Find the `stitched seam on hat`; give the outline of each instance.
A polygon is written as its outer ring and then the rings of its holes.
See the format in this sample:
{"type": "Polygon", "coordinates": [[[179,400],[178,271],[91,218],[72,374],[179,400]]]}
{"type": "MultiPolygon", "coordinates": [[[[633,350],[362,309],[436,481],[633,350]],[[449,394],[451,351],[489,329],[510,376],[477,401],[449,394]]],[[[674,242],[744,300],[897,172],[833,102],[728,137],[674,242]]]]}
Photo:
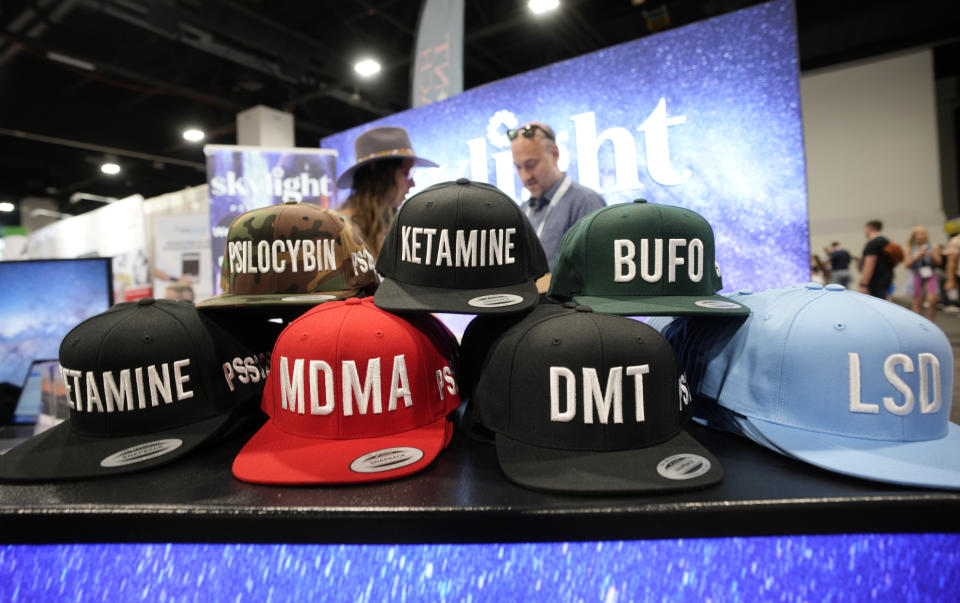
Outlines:
{"type": "MultiPolygon", "coordinates": [[[[661,274],[660,282],[658,284],[658,294],[662,296],[669,295],[667,283],[668,283],[668,275],[664,274],[661,274]]],[[[663,209],[658,205],[656,206],[658,222],[658,231],[662,241],[664,238],[663,209]]],[[[668,249],[664,250],[669,254],[669,236],[663,243],[667,245],[668,249]]],[[[642,262],[642,257],[638,259],[638,263],[642,262]]],[[[640,270],[644,270],[648,267],[644,266],[640,270]]],[[[655,244],[655,241],[650,243],[655,244]]]]}
{"type": "MultiPolygon", "coordinates": [[[[600,369],[597,376],[605,378],[603,390],[605,393],[610,386],[609,381],[609,370],[606,371],[607,375],[603,375],[603,370],[606,366],[605,350],[603,334],[599,326],[595,315],[591,314],[589,316],[590,321],[597,333],[600,349],[600,369]]],[[[603,450],[611,450],[611,443],[609,440],[609,430],[604,427],[603,436],[603,450]]],[[[591,407],[588,411],[592,414],[595,409],[591,407]]]]}
{"type": "MultiPolygon", "coordinates": [[[[461,227],[460,219],[461,215],[461,202],[464,191],[467,187],[467,185],[458,185],[457,189],[455,223],[454,221],[455,228],[454,232],[461,227]]],[[[461,286],[461,274],[465,274],[465,271],[461,270],[454,271],[454,287],[459,289],[461,286]]]]}
{"type": "Polygon", "coordinates": [[[779,363],[777,369],[777,403],[776,416],[770,420],[782,424],[783,418],[784,393],[783,388],[784,384],[783,380],[784,362],[786,355],[787,344],[790,339],[795,326],[801,313],[805,311],[809,305],[821,298],[825,290],[820,290],[819,295],[803,303],[801,307],[794,313],[786,330],[786,335],[783,339],[778,357],[779,363]]]}
{"type": "MultiPolygon", "coordinates": [[[[577,275],[578,279],[576,290],[571,292],[571,298],[576,294],[584,294],[587,287],[589,272],[590,251],[591,231],[598,217],[593,215],[585,225],[583,239],[585,244],[581,245],[583,258],[579,265],[580,265],[582,273],[577,275]]],[[[573,266],[578,265],[574,261],[573,266]]],[[[599,215],[603,211],[596,213],[599,215]]]]}
{"type": "Polygon", "coordinates": [[[337,426],[335,439],[344,439],[344,414],[346,401],[343,396],[343,371],[341,351],[342,335],[344,328],[346,322],[354,308],[344,302],[342,307],[347,308],[347,314],[339,322],[337,326],[336,341],[336,356],[333,365],[334,399],[339,401],[340,409],[338,413],[335,406],[333,414],[337,417],[337,426]],[[339,389],[337,386],[338,380],[339,375],[339,389]]]}
{"type": "MultiPolygon", "coordinates": [[[[899,334],[899,332],[883,313],[876,312],[879,316],[887,325],[896,337],[898,350],[902,353],[904,348],[904,344],[899,334]]],[[[899,417],[899,436],[902,441],[906,439],[906,420],[909,415],[910,414],[899,417]]],[[[919,371],[920,367],[918,365],[918,376],[919,378],[919,371]]]]}
{"type": "MultiPolygon", "coordinates": [[[[562,314],[560,315],[546,316],[527,327],[522,333],[518,334],[517,340],[517,344],[514,348],[513,353],[508,366],[510,372],[505,381],[507,384],[507,398],[506,403],[508,410],[506,414],[506,425],[503,431],[507,436],[523,442],[523,434],[518,435],[512,433],[512,412],[509,412],[513,405],[513,390],[512,383],[514,375],[514,367],[522,344],[524,340],[532,330],[549,319],[566,316],[562,314]]],[[[491,355],[496,345],[504,338],[501,334],[490,349],[489,355],[491,355]]]]}

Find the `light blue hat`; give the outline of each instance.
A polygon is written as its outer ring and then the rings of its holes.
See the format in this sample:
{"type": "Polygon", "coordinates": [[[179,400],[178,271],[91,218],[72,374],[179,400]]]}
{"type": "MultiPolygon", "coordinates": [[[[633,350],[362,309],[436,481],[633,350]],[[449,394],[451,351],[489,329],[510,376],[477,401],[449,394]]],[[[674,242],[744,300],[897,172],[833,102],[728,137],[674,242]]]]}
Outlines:
{"type": "Polygon", "coordinates": [[[806,284],[754,293],[744,291],[728,297],[750,308],[752,314],[743,321],[722,321],[696,317],[648,321],[672,342],[698,402],[693,410],[706,424],[738,433],[774,450],[831,471],[877,481],[916,486],[960,489],[960,426],[949,422],[953,384],[953,353],[947,337],[934,323],[896,304],[831,285],[806,284]]]}

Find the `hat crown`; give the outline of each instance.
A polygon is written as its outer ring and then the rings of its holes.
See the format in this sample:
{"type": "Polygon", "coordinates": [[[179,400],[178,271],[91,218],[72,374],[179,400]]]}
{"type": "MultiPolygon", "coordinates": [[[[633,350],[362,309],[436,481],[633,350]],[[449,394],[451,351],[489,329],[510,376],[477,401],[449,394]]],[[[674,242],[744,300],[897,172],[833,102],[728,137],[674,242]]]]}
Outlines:
{"type": "Polygon", "coordinates": [[[397,150],[409,150],[412,156],[412,145],[407,131],[403,128],[390,126],[382,126],[367,131],[358,136],[354,142],[355,154],[358,161],[369,156],[397,150]]]}
{"type": "Polygon", "coordinates": [[[460,401],[453,360],[455,341],[436,319],[428,315],[403,318],[377,308],[367,299],[324,304],[307,312],[284,329],[274,347],[269,380],[261,407],[278,429],[295,436],[328,439],[368,438],[391,435],[424,426],[445,416],[457,408],[460,401]]]}
{"type": "Polygon", "coordinates": [[[191,303],[150,299],[118,304],[106,312],[82,322],[65,337],[60,348],[60,362],[70,406],[70,426],[79,433],[109,437],[149,433],[185,425],[227,412],[260,395],[266,377],[265,358],[247,348],[222,328],[200,314],[191,303]],[[237,361],[251,377],[240,382],[232,368],[237,361]]]}
{"type": "MultiPolygon", "coordinates": [[[[704,372],[696,387],[699,393],[718,401],[720,405],[746,416],[821,433],[876,440],[919,441],[943,438],[948,429],[953,383],[953,354],[948,339],[936,325],[898,305],[858,293],[809,284],[755,293],[741,293],[732,297],[750,307],[753,313],[729,339],[715,339],[704,352],[705,366],[690,373],[704,372]]],[[[686,340],[684,346],[696,347],[703,337],[686,340]]]]}
{"type": "Polygon", "coordinates": [[[526,444],[559,449],[593,451],[634,449],[662,442],[677,434],[689,416],[689,399],[671,347],[659,333],[640,322],[620,317],[574,310],[538,312],[539,307],[500,337],[492,347],[472,397],[482,424],[526,444]]]}
{"type": "Polygon", "coordinates": [[[579,295],[628,296],[635,297],[677,295],[713,295],[722,288],[722,280],[716,264],[714,234],[711,226],[700,214],[684,208],[644,202],[616,204],[596,210],[584,218],[564,236],[558,254],[555,274],[551,282],[551,293],[567,297],[579,295]]]}
{"type": "Polygon", "coordinates": [[[516,203],[497,188],[487,184],[461,180],[434,185],[416,194],[405,202],[387,234],[377,262],[377,271],[387,277],[406,283],[456,289],[490,288],[527,282],[547,273],[548,267],[543,247],[516,203]]]}
{"type": "Polygon", "coordinates": [[[374,258],[352,225],[339,214],[331,210],[307,203],[285,203],[251,210],[236,218],[229,229],[221,269],[221,288],[226,295],[253,296],[279,294],[316,296],[326,294],[332,299],[355,294],[358,290],[377,284],[377,278],[373,268],[374,258]]]}

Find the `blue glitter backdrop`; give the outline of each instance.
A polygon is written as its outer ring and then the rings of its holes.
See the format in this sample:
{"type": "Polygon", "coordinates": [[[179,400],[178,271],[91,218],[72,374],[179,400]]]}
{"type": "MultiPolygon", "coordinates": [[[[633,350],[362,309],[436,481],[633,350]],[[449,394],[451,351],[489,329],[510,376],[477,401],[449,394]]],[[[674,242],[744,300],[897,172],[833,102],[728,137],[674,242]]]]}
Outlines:
{"type": "Polygon", "coordinates": [[[374,125],[397,125],[408,129],[417,154],[441,163],[441,167],[415,170],[417,188],[463,176],[492,183],[519,200],[525,194],[513,167],[505,129],[531,121],[548,122],[558,133],[561,166],[577,181],[598,190],[610,204],[644,197],[653,202],[687,207],[704,215],[714,227],[725,290],[772,288],[809,280],[808,220],[794,10],[792,0],[778,0],[589,54],[479,87],[444,101],[409,110],[324,138],[320,146],[337,150],[339,173],[354,163],[353,138],[374,125]]]}
{"type": "Polygon", "coordinates": [[[449,545],[220,545],[210,544],[0,546],[0,600],[11,601],[271,601],[588,601],[610,603],[639,600],[744,601],[839,601],[856,600],[935,601],[956,600],[960,587],[960,534],[906,534],[767,537],[613,542],[449,545]]]}

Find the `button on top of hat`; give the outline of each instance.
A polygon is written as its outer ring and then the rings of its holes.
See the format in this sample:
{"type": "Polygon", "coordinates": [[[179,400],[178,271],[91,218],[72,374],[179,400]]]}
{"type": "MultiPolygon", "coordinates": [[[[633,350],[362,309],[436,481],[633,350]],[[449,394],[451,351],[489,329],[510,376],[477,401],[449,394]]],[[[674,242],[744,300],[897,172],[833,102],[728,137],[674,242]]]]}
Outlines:
{"type": "Polygon", "coordinates": [[[294,204],[298,203],[297,201],[292,199],[288,199],[283,202],[285,204],[294,204]]]}
{"type": "Polygon", "coordinates": [[[583,305],[580,305],[576,306],[575,311],[580,312],[593,312],[593,308],[591,306],[583,305]]]}
{"type": "Polygon", "coordinates": [[[146,298],[141,298],[137,303],[142,306],[154,304],[156,299],[148,297],[146,298]]]}
{"type": "Polygon", "coordinates": [[[816,290],[824,289],[822,288],[824,287],[820,284],[815,282],[808,282],[810,283],[806,283],[805,287],[809,289],[816,290]]]}
{"type": "Polygon", "coordinates": [[[829,291],[842,291],[847,289],[843,286],[839,284],[835,283],[832,283],[825,286],[825,289],[829,291]]]}
{"type": "Polygon", "coordinates": [[[353,297],[345,300],[346,305],[357,305],[362,303],[362,302],[361,298],[353,297]]]}
{"type": "Polygon", "coordinates": [[[470,179],[463,177],[456,179],[456,184],[462,185],[466,185],[470,183],[470,179]]]}
{"type": "Polygon", "coordinates": [[[633,203],[647,203],[647,200],[642,198],[641,198],[633,200],[633,203]]]}

